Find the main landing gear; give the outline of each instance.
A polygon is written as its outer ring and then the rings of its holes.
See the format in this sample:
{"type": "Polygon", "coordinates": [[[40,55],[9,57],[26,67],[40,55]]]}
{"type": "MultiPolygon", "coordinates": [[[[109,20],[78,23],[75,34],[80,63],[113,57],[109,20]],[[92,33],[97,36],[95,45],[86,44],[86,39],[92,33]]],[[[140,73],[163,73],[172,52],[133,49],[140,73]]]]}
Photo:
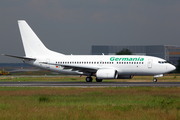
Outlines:
{"type": "Polygon", "coordinates": [[[156,78],[153,78],[153,81],[154,83],[158,81],[157,80],[156,78]]]}
{"type": "Polygon", "coordinates": [[[96,82],[102,82],[102,79],[97,79],[96,77],[96,82]]]}
{"type": "MultiPolygon", "coordinates": [[[[92,82],[93,78],[92,80],[92,77],[86,77],[86,82],[92,82]]],[[[97,79],[96,77],[96,82],[102,82],[102,79],[97,79]]]]}
{"type": "Polygon", "coordinates": [[[92,77],[86,77],[86,82],[92,82],[93,78],[92,80],[92,77]]]}

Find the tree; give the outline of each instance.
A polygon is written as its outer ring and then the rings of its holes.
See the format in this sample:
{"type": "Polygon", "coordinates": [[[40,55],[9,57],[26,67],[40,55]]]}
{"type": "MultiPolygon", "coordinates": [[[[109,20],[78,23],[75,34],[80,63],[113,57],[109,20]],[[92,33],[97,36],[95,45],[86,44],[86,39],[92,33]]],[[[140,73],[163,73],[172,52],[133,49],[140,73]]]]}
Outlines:
{"type": "Polygon", "coordinates": [[[179,74],[180,70],[180,59],[179,57],[178,64],[176,67],[176,70],[179,74]]]}
{"type": "Polygon", "coordinates": [[[116,53],[116,55],[132,55],[132,53],[129,49],[125,49],[124,47],[124,49],[116,53]]]}

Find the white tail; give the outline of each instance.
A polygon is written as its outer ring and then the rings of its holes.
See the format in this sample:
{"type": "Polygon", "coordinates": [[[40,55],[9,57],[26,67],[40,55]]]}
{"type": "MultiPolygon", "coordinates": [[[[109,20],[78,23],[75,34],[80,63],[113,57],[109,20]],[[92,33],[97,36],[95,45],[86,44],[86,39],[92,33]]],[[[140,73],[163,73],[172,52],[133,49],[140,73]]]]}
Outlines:
{"type": "Polygon", "coordinates": [[[64,55],[50,50],[45,47],[45,46],[34,32],[26,22],[25,20],[18,20],[18,23],[19,27],[22,40],[24,49],[25,51],[25,55],[28,57],[45,56],[48,55],[52,56],[50,55],[64,55]]]}

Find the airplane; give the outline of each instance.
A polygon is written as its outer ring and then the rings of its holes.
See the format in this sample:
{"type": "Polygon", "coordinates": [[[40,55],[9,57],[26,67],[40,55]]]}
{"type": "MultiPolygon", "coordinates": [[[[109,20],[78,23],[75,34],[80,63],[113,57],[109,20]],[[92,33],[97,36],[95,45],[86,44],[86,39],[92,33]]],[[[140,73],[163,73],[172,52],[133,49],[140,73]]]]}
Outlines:
{"type": "Polygon", "coordinates": [[[130,79],[134,76],[154,76],[153,78],[153,82],[157,82],[157,77],[161,77],[166,73],[170,72],[176,69],[176,67],[165,60],[161,58],[151,56],[135,55],[103,55],[105,54],[99,55],[67,55],[50,50],[44,45],[35,33],[27,23],[25,20],[18,20],[18,23],[20,32],[25,53],[25,56],[18,56],[14,55],[4,54],[3,55],[20,59],[22,59],[24,63],[26,63],[42,69],[44,69],[55,72],[66,74],[85,76],[87,76],[86,78],[86,82],[92,82],[92,76],[96,76],[96,82],[102,82],[103,79],[130,79]]]}

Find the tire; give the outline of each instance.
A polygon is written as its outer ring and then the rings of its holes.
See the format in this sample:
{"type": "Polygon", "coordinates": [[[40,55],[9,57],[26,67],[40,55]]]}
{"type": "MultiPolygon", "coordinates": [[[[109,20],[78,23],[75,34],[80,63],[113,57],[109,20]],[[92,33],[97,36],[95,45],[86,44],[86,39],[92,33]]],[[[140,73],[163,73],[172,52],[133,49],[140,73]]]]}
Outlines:
{"type": "Polygon", "coordinates": [[[86,82],[92,82],[92,77],[86,77],[86,82]]]}
{"type": "Polygon", "coordinates": [[[96,77],[96,82],[102,82],[102,79],[97,79],[96,77]]]}
{"type": "Polygon", "coordinates": [[[158,81],[157,80],[155,77],[153,80],[154,83],[158,81]]]}

